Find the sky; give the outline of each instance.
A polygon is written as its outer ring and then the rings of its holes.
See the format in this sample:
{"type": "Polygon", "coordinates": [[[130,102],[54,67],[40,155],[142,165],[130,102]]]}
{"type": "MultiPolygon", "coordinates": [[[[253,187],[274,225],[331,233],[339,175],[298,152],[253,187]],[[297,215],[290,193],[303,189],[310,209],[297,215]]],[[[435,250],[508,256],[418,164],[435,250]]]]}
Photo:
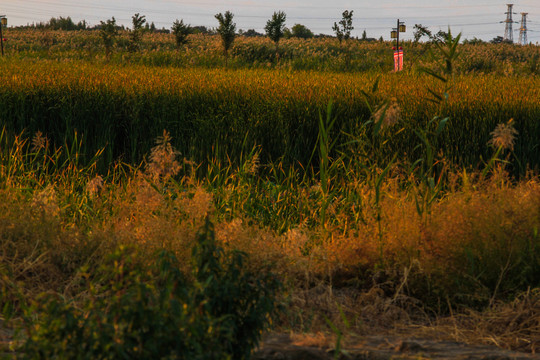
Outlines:
{"type": "MultiPolygon", "coordinates": [[[[228,10],[232,12],[238,29],[253,29],[264,34],[264,26],[274,11],[283,10],[287,15],[286,25],[290,27],[298,23],[305,25],[316,34],[332,34],[332,24],[340,20],[343,10],[354,10],[352,36],[360,37],[365,30],[368,37],[390,39],[390,31],[395,27],[398,18],[407,25],[407,31],[399,36],[403,39],[412,39],[414,24],[421,24],[433,31],[447,30],[449,26],[454,34],[461,32],[464,38],[490,40],[497,36],[504,36],[507,7],[505,2],[494,0],[384,0],[372,1],[358,0],[354,1],[344,0],[293,0],[289,1],[245,0],[218,1],[212,0],[100,0],[87,1],[65,0],[5,0],[0,3],[0,15],[7,15],[9,27],[49,21],[50,17],[69,16],[76,22],[85,19],[91,26],[114,16],[118,23],[131,26],[131,15],[138,13],[145,15],[148,22],[154,22],[157,28],[169,28],[177,18],[193,26],[201,25],[212,28],[218,25],[214,15],[228,10]]],[[[527,37],[529,42],[540,44],[540,0],[515,0],[513,10],[513,36],[516,43],[519,38],[519,30],[523,12],[527,12],[527,37]]]]}

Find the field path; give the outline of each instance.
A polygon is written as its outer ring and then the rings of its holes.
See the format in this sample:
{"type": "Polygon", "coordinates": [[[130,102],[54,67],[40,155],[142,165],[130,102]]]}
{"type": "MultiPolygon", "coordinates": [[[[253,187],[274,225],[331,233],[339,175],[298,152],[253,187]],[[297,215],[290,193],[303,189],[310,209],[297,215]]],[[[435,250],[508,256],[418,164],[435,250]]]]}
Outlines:
{"type": "MultiPolygon", "coordinates": [[[[371,336],[357,337],[353,341],[349,340],[345,350],[340,357],[336,357],[334,348],[328,346],[311,344],[301,337],[293,336],[286,334],[267,334],[263,339],[261,346],[255,351],[252,360],[330,360],[334,359],[347,360],[422,360],[429,359],[452,360],[525,360],[540,359],[540,355],[504,350],[488,345],[471,345],[450,341],[442,341],[414,338],[404,338],[396,336],[371,336]]],[[[0,359],[14,359],[21,355],[9,350],[9,344],[12,339],[13,331],[0,328],[0,359]]]]}
{"type": "Polygon", "coordinates": [[[253,356],[253,360],[329,360],[333,359],[368,360],[413,359],[492,360],[521,360],[540,359],[540,354],[531,354],[502,350],[494,346],[482,345],[469,345],[457,342],[411,338],[407,339],[394,336],[372,336],[360,337],[346,346],[346,352],[343,352],[341,357],[336,357],[333,349],[328,347],[308,346],[300,340],[296,340],[285,334],[269,334],[264,339],[258,351],[253,356]]]}

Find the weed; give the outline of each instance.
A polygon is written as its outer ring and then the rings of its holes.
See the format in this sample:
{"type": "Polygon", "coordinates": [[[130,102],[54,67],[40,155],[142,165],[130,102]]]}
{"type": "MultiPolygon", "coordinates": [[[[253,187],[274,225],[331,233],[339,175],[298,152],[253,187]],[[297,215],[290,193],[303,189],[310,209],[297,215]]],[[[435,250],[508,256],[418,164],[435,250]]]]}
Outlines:
{"type": "Polygon", "coordinates": [[[26,313],[28,338],[23,347],[25,357],[35,359],[58,357],[68,359],[116,359],[125,358],[224,359],[248,359],[260,338],[261,332],[269,324],[269,316],[275,309],[277,292],[281,286],[272,273],[253,274],[242,269],[245,256],[237,251],[227,256],[216,244],[212,225],[208,220],[198,236],[198,243],[193,249],[194,270],[192,279],[187,278],[180,272],[177,258],[170,253],[163,252],[156,263],[148,269],[133,261],[129,249],[121,247],[96,274],[90,274],[88,269],[81,269],[83,277],[89,279],[90,297],[82,302],[82,306],[51,295],[41,299],[26,313]],[[37,314],[39,321],[32,320],[37,314]]]}

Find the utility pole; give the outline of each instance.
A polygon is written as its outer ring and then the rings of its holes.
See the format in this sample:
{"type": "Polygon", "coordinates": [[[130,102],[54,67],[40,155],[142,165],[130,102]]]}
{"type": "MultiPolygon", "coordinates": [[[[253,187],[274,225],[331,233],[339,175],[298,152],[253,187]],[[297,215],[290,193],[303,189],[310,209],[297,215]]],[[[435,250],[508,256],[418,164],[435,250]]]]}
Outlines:
{"type": "Polygon", "coordinates": [[[0,15],[0,41],[1,53],[3,57],[4,55],[4,43],[3,45],[4,40],[3,36],[3,32],[2,30],[4,26],[7,26],[7,19],[6,15],[0,15]]]}
{"type": "Polygon", "coordinates": [[[519,39],[519,44],[524,45],[528,44],[527,43],[527,29],[526,18],[528,14],[529,13],[522,12],[521,14],[522,16],[519,39]]]}
{"type": "Polygon", "coordinates": [[[513,33],[512,26],[513,22],[512,17],[513,11],[512,13],[513,4],[507,4],[508,9],[506,13],[504,14],[507,14],[507,17],[505,21],[504,20],[505,25],[505,29],[504,40],[513,43],[513,33]]]}

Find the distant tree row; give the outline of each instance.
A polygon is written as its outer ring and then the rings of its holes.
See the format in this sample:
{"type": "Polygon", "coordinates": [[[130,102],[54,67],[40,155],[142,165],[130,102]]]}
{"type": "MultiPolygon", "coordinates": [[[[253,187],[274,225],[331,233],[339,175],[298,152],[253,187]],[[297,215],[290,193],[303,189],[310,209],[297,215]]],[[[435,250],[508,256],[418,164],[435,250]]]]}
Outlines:
{"type": "Polygon", "coordinates": [[[69,31],[76,30],[86,30],[91,28],[88,25],[85,20],[80,21],[76,24],[70,17],[63,17],[61,16],[57,18],[53,17],[46,23],[41,22],[36,24],[34,24],[29,27],[40,28],[44,28],[54,30],[65,30],[69,31]]]}
{"type": "MultiPolygon", "coordinates": [[[[76,23],[69,17],[61,17],[52,17],[49,21],[36,23],[30,25],[24,26],[27,27],[40,29],[59,30],[73,31],[76,30],[97,30],[101,29],[102,25],[101,23],[93,26],[89,26],[85,19],[76,23]]],[[[150,32],[162,32],[169,33],[170,31],[164,28],[160,29],[157,29],[154,22],[150,23],[145,22],[143,29],[150,32]]],[[[126,30],[125,26],[115,25],[118,30],[126,30]]]]}
{"type": "MultiPolygon", "coordinates": [[[[129,51],[134,52],[139,51],[141,45],[144,32],[149,27],[146,27],[147,23],[145,16],[137,13],[132,16],[132,28],[128,30],[129,32],[129,43],[128,47],[129,51]]],[[[105,22],[101,21],[98,28],[105,47],[106,58],[109,59],[114,45],[115,39],[118,34],[119,28],[116,23],[116,19],[113,17],[105,22]]]]}
{"type": "MultiPolygon", "coordinates": [[[[327,37],[330,35],[320,34],[316,35],[308,28],[304,25],[300,24],[296,24],[290,28],[286,27],[283,28],[283,38],[301,38],[306,39],[316,37],[327,37]]],[[[254,29],[249,29],[245,31],[240,29],[237,34],[248,37],[262,37],[267,36],[267,34],[258,32],[254,29]]]]}
{"type": "MultiPolygon", "coordinates": [[[[105,22],[101,21],[99,25],[89,26],[85,20],[80,21],[76,23],[69,17],[61,17],[52,17],[49,21],[32,24],[24,27],[44,29],[73,31],[74,30],[101,30],[106,24],[114,19],[114,17],[105,22]]],[[[306,26],[298,23],[289,28],[285,27],[285,22],[286,16],[284,12],[279,11],[274,13],[269,21],[278,21],[279,27],[278,37],[291,38],[301,38],[306,39],[316,37],[316,35],[306,26]]],[[[183,20],[176,20],[171,29],[174,34],[179,34],[180,38],[177,42],[179,46],[184,44],[182,38],[186,39],[186,34],[219,34],[219,27],[214,29],[203,26],[193,26],[183,23],[183,20]]],[[[343,14],[343,19],[339,22],[340,26],[335,23],[333,29],[339,41],[346,40],[350,37],[350,31],[355,27],[352,27],[352,19],[353,11],[346,10],[343,14]]],[[[137,38],[143,31],[168,33],[171,31],[165,28],[157,29],[154,23],[148,23],[145,19],[133,34],[137,38]]],[[[262,34],[253,29],[245,31],[239,29],[238,34],[245,36],[269,36],[272,40],[276,42],[274,33],[275,27],[271,26],[267,25],[265,28],[266,34],[262,34]]],[[[113,24],[117,30],[128,31],[135,30],[117,24],[115,19],[113,24]]],[[[229,12],[231,21],[234,16],[229,10],[223,16],[229,12]]],[[[317,37],[325,37],[329,35],[319,34],[317,37]]],[[[145,18],[145,16],[141,16],[141,20],[145,18]]]]}
{"type": "MultiPolygon", "coordinates": [[[[129,29],[122,25],[117,25],[114,18],[90,27],[84,19],[76,23],[69,17],[52,17],[49,21],[31,24],[23,27],[43,29],[72,31],[77,30],[102,30],[104,26],[111,26],[110,22],[114,23],[115,30],[130,31],[131,41],[131,50],[136,50],[144,32],[155,32],[168,33],[172,31],[176,38],[176,42],[179,47],[186,45],[188,34],[220,34],[223,38],[221,27],[215,28],[208,28],[204,26],[193,26],[186,24],[181,20],[176,20],[170,30],[165,28],[157,29],[154,22],[148,23],[143,15],[135,14],[141,22],[140,26],[133,23],[133,27],[129,29]]],[[[290,28],[285,27],[286,13],[279,11],[274,13],[265,26],[266,34],[260,33],[253,29],[245,31],[241,29],[237,31],[239,35],[250,37],[262,37],[267,36],[276,43],[276,53],[280,38],[299,38],[306,39],[316,37],[331,37],[324,34],[315,35],[309,28],[301,24],[296,24],[290,28]]],[[[352,24],[353,10],[345,10],[342,14],[342,18],[338,23],[334,22],[332,29],[340,43],[349,39],[354,28],[352,24]]],[[[416,44],[424,37],[430,42],[440,41],[446,37],[447,33],[441,30],[434,33],[421,24],[415,24],[413,38],[416,44]]],[[[500,35],[489,41],[495,44],[499,43],[512,42],[505,40],[500,35]]],[[[464,43],[477,44],[486,42],[474,37],[472,40],[464,40],[464,43]]],[[[365,29],[360,40],[370,41],[376,40],[367,36],[365,29]]],[[[229,13],[229,19],[232,23],[233,14],[228,10],[225,14],[229,13]]],[[[109,28],[107,33],[112,34],[109,28]]],[[[236,35],[236,23],[234,29],[236,35]]]]}
{"type": "MultiPolygon", "coordinates": [[[[110,58],[116,38],[120,30],[129,32],[129,51],[135,52],[140,50],[143,37],[145,32],[171,32],[167,29],[157,30],[154,23],[149,24],[145,16],[138,13],[132,16],[132,27],[127,29],[123,26],[118,25],[114,17],[90,28],[84,20],[75,24],[70,17],[51,18],[47,23],[34,24],[30,27],[58,30],[98,30],[105,48],[106,57],[110,58]]],[[[265,36],[252,29],[245,32],[236,30],[236,25],[233,21],[234,16],[231,11],[214,15],[219,25],[214,29],[209,29],[203,26],[192,26],[178,19],[173,23],[171,30],[175,38],[177,47],[180,48],[187,44],[189,35],[198,33],[209,34],[218,34],[222,40],[223,52],[227,62],[228,54],[237,34],[248,36],[265,36]]],[[[276,11],[267,22],[265,28],[265,35],[275,43],[276,49],[276,58],[279,58],[279,43],[282,38],[298,38],[307,39],[315,36],[311,30],[302,24],[296,24],[290,28],[285,27],[286,15],[283,11],[276,11]]],[[[332,29],[340,43],[349,41],[353,28],[353,11],[345,10],[339,23],[335,22],[332,29]]],[[[368,40],[365,30],[361,39],[368,40]]]]}

